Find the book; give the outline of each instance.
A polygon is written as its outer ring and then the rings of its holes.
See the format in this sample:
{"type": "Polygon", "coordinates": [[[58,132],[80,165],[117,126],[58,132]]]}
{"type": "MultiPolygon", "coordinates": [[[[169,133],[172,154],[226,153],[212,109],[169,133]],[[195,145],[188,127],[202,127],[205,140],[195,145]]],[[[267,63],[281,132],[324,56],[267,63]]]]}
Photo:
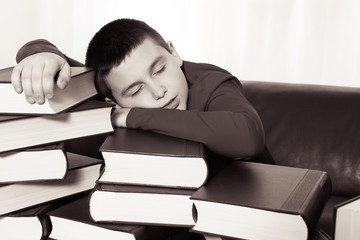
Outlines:
{"type": "Polygon", "coordinates": [[[93,100],[89,100],[67,112],[55,115],[37,116],[18,116],[18,118],[7,119],[0,122],[0,152],[21,149],[71,139],[108,132],[112,132],[113,128],[111,122],[111,112],[114,105],[105,102],[93,100]]]}
{"type": "Polygon", "coordinates": [[[0,216],[9,213],[22,209],[23,209],[64,197],[70,196],[82,192],[93,189],[97,178],[99,177],[100,172],[100,168],[103,162],[102,160],[68,152],[67,154],[69,166],[67,175],[64,179],[51,181],[37,182],[29,182],[0,185],[0,216]]]}
{"type": "Polygon", "coordinates": [[[71,80],[65,89],[59,89],[54,83],[54,96],[50,99],[45,99],[45,103],[40,105],[38,104],[29,104],[26,100],[25,94],[19,94],[15,92],[11,83],[11,76],[13,67],[10,67],[0,70],[0,101],[3,103],[10,103],[8,104],[1,104],[0,113],[11,114],[57,114],[77,105],[97,95],[97,91],[94,82],[95,71],[91,69],[83,67],[71,67],[71,80]]]}
{"type": "Polygon", "coordinates": [[[149,225],[188,227],[195,225],[193,202],[189,199],[194,190],[143,186],[110,184],[101,184],[97,183],[89,198],[89,209],[92,219],[97,222],[125,223],[149,225]]]}
{"type": "Polygon", "coordinates": [[[350,239],[360,239],[360,232],[359,228],[360,222],[360,195],[355,197],[334,206],[334,215],[335,227],[334,238],[335,240],[350,239]]]}
{"type": "MultiPolygon", "coordinates": [[[[308,239],[310,240],[332,240],[332,239],[325,231],[320,228],[316,226],[313,234],[311,238],[308,239]]],[[[204,240],[230,240],[230,239],[218,236],[219,235],[203,234],[204,240]]]]}
{"type": "Polygon", "coordinates": [[[7,183],[27,181],[42,181],[60,179],[64,178],[67,172],[68,166],[67,157],[62,143],[56,143],[35,148],[31,148],[19,151],[13,151],[2,153],[0,153],[0,183],[7,183]]]}
{"type": "Polygon", "coordinates": [[[239,239],[299,239],[304,240],[309,238],[312,234],[326,202],[331,192],[331,181],[326,172],[314,170],[241,161],[233,161],[203,186],[194,193],[191,198],[197,211],[197,221],[191,231],[239,239]]]}
{"type": "Polygon", "coordinates": [[[203,185],[207,178],[208,170],[204,147],[201,143],[173,137],[148,131],[137,129],[117,128],[105,141],[100,148],[102,154],[105,162],[105,167],[98,182],[105,183],[119,183],[127,185],[143,185],[182,188],[197,188],[203,185]]]}
{"type": "Polygon", "coordinates": [[[50,238],[61,240],[62,239],[85,239],[89,240],[94,239],[105,239],[109,240],[114,239],[132,240],[137,239],[142,240],[163,239],[167,239],[171,236],[182,232],[184,229],[172,227],[166,227],[143,225],[120,224],[104,223],[97,223],[92,220],[89,211],[88,196],[86,196],[48,212],[48,215],[52,224],[52,230],[50,236],[50,238]]]}
{"type": "Polygon", "coordinates": [[[50,211],[70,202],[74,201],[85,194],[81,193],[72,196],[43,203],[32,207],[17,211],[7,215],[0,217],[0,239],[45,239],[49,236],[52,229],[52,225],[50,221],[50,217],[46,214],[50,211]]]}

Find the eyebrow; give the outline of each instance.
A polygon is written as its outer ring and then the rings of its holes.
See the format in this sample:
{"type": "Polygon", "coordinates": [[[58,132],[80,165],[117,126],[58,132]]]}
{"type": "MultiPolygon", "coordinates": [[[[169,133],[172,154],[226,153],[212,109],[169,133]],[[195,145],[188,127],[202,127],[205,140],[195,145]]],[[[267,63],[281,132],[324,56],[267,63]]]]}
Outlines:
{"type": "MultiPolygon", "coordinates": [[[[159,62],[165,57],[161,55],[157,57],[156,57],[154,61],[151,64],[148,69],[149,73],[151,73],[154,68],[158,63],[159,62]]],[[[130,89],[137,85],[143,83],[140,81],[135,81],[135,82],[131,84],[123,90],[121,91],[121,95],[124,96],[125,96],[130,89]]]]}

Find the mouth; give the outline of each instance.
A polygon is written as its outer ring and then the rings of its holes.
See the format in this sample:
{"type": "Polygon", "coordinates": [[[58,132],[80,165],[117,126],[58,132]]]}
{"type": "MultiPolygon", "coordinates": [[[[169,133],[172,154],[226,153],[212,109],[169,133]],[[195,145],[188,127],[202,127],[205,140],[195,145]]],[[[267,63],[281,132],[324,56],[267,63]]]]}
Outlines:
{"type": "Polygon", "coordinates": [[[177,96],[173,98],[162,107],[164,109],[175,109],[179,106],[180,102],[179,98],[177,96]]]}

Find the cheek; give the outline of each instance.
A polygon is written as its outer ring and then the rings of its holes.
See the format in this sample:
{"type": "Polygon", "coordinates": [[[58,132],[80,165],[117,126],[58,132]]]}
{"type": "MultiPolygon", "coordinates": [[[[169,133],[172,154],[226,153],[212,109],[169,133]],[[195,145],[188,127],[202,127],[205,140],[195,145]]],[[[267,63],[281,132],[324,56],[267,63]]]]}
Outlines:
{"type": "Polygon", "coordinates": [[[181,70],[174,69],[171,73],[170,71],[166,78],[171,81],[168,82],[168,86],[174,90],[179,93],[184,92],[186,91],[187,93],[188,87],[187,82],[181,70]]]}

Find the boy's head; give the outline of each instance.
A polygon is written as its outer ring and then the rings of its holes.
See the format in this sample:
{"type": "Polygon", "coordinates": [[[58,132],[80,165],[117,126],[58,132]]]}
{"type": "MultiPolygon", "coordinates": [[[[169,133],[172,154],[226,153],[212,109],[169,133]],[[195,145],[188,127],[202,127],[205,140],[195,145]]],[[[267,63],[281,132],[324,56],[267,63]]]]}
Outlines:
{"type": "Polygon", "coordinates": [[[107,24],[98,31],[90,41],[86,55],[86,66],[96,69],[96,84],[99,91],[106,97],[114,101],[122,107],[160,108],[164,107],[169,108],[186,109],[188,89],[187,83],[181,68],[183,62],[170,42],[166,43],[160,34],[145,23],[141,21],[130,19],[119,19],[107,24]]]}

